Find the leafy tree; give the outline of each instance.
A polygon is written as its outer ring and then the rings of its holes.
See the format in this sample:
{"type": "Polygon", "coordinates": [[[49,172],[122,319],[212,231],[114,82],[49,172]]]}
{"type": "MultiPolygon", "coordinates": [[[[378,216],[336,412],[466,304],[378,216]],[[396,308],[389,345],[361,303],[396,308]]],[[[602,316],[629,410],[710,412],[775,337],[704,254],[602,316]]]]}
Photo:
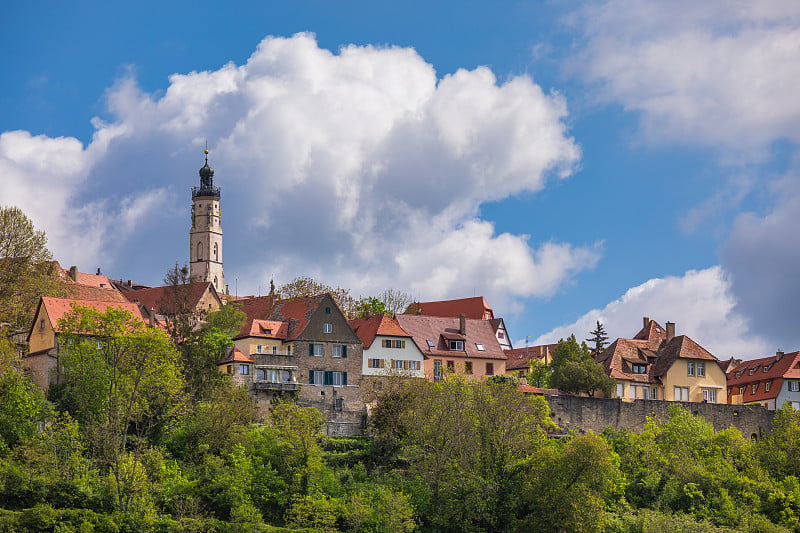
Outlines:
{"type": "Polygon", "coordinates": [[[309,297],[326,293],[330,293],[332,297],[343,313],[348,317],[356,317],[358,312],[356,300],[350,294],[349,289],[335,288],[318,282],[309,277],[299,277],[279,287],[276,292],[279,297],[284,299],[300,297],[309,297]]]}
{"type": "Polygon", "coordinates": [[[590,332],[591,337],[585,341],[594,344],[591,350],[592,357],[597,357],[604,349],[608,342],[609,337],[604,329],[603,324],[598,320],[596,323],[596,329],[590,332]]]}
{"type": "Polygon", "coordinates": [[[38,298],[43,295],[60,296],[65,293],[56,276],[55,264],[52,260],[52,255],[46,247],[46,237],[44,232],[35,230],[33,224],[20,208],[14,207],[0,207],[0,325],[9,324],[12,333],[23,331],[28,328],[32,320],[38,298]]]}
{"type": "Polygon", "coordinates": [[[46,411],[45,400],[41,390],[36,387],[13,365],[8,365],[0,374],[0,456],[5,453],[23,439],[34,435],[39,424],[43,419],[46,411]]]}
{"type": "Polygon", "coordinates": [[[306,495],[310,494],[313,476],[321,467],[321,452],[319,441],[325,420],[321,413],[316,408],[302,407],[295,403],[289,402],[276,404],[271,410],[271,417],[273,426],[277,431],[279,446],[283,453],[284,459],[293,472],[292,484],[299,494],[306,495]]]}
{"type": "Polygon", "coordinates": [[[536,359],[529,362],[528,372],[524,376],[528,384],[534,387],[543,388],[549,388],[551,385],[551,372],[550,367],[540,360],[536,359]]]}
{"type": "Polygon", "coordinates": [[[389,289],[377,296],[372,296],[359,299],[356,303],[356,308],[357,316],[364,317],[377,314],[385,313],[391,316],[401,313],[412,303],[413,299],[409,294],[393,289],[389,289]]]}
{"type": "Polygon", "coordinates": [[[566,341],[561,339],[556,350],[553,354],[551,384],[564,392],[576,394],[584,393],[592,397],[598,391],[608,396],[613,391],[616,381],[605,374],[604,368],[593,360],[585,343],[578,344],[575,338],[572,334],[566,341]]]}
{"type": "Polygon", "coordinates": [[[127,510],[141,475],[138,468],[140,456],[146,445],[146,438],[176,416],[183,384],[179,366],[179,355],[167,336],[158,329],[149,327],[126,311],[110,308],[104,314],[89,308],[75,307],[59,321],[59,329],[64,333],[61,341],[62,351],[59,360],[72,408],[84,425],[95,454],[109,467],[113,475],[120,510],[127,510]]]}

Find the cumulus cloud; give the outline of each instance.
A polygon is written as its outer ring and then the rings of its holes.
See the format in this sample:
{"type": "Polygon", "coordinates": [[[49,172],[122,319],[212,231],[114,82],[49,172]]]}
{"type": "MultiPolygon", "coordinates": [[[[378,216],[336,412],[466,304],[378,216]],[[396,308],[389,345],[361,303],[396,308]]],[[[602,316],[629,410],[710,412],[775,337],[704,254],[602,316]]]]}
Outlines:
{"type": "Polygon", "coordinates": [[[775,208],[764,215],[748,212],[737,216],[731,236],[720,250],[720,256],[726,268],[730,273],[740,312],[749,316],[754,328],[782,343],[782,347],[788,351],[800,348],[800,331],[797,321],[800,316],[800,260],[800,225],[797,220],[800,209],[800,187],[796,176],[781,183],[775,188],[779,199],[775,208]]]}
{"type": "Polygon", "coordinates": [[[572,21],[585,34],[584,51],[569,65],[573,72],[597,86],[599,99],[621,103],[626,109],[641,112],[645,133],[649,139],[696,143],[754,153],[762,150],[777,138],[800,142],[800,103],[795,94],[800,78],[800,5],[794,1],[738,0],[731,2],[697,2],[690,0],[659,2],[655,0],[610,0],[591,4],[572,16],[572,21]]]}
{"type": "MultiPolygon", "coordinates": [[[[527,235],[497,234],[492,224],[479,218],[480,204],[542,189],[548,180],[569,177],[580,160],[580,149],[567,132],[565,99],[555,93],[546,94],[526,75],[499,83],[490,69],[460,70],[441,79],[412,48],[345,46],[336,53],[319,48],[313,35],[300,34],[290,38],[266,38],[243,66],[229,63],[216,70],[172,75],[167,90],[157,95],[143,93],[131,76],[118,81],[106,94],[110,119],[93,121],[97,130],[92,143],[84,148],[75,140],[40,139],[40,143],[64,147],[76,161],[70,179],[55,195],[65,198],[43,223],[48,232],[70,219],[72,207],[96,213],[89,231],[95,243],[86,250],[110,250],[118,270],[134,268],[156,283],[170,264],[188,259],[188,187],[197,184],[200,151],[207,137],[222,199],[226,276],[242,292],[254,292],[272,277],[279,283],[301,274],[366,293],[392,287],[433,298],[461,296],[473,289],[511,305],[518,298],[550,295],[582,269],[593,267],[600,254],[599,246],[551,242],[535,245],[536,227],[527,235]]],[[[33,172],[20,167],[20,189],[32,194],[41,186],[32,181],[33,172]]],[[[41,163],[39,171],[47,173],[59,167],[53,159],[41,163]]],[[[23,132],[13,134],[21,144],[36,140],[23,132]]],[[[56,234],[59,247],[68,249],[70,241],[56,234]]]]}
{"type": "Polygon", "coordinates": [[[599,319],[610,336],[610,342],[617,338],[630,338],[642,328],[642,317],[646,316],[664,325],[667,321],[676,322],[676,335],[687,335],[722,360],[732,357],[751,359],[769,354],[775,347],[770,345],[761,337],[752,333],[745,318],[736,310],[736,301],[731,291],[730,282],[720,266],[702,270],[691,270],[681,277],[669,277],[652,279],[627,291],[623,296],[611,302],[602,309],[593,309],[571,324],[559,327],[537,338],[533,344],[553,343],[574,333],[579,340],[587,338],[599,319]]]}

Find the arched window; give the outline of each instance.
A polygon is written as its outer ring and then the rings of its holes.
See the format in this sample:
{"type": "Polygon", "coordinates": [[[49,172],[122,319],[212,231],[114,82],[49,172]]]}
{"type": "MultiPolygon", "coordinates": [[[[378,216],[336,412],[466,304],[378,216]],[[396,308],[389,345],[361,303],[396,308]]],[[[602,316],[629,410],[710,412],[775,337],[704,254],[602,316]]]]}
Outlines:
{"type": "Polygon", "coordinates": [[[215,242],[214,245],[214,259],[215,261],[219,261],[218,243],[215,242]]]}
{"type": "Polygon", "coordinates": [[[202,260],[203,250],[202,242],[198,242],[197,247],[197,260],[202,260]]]}

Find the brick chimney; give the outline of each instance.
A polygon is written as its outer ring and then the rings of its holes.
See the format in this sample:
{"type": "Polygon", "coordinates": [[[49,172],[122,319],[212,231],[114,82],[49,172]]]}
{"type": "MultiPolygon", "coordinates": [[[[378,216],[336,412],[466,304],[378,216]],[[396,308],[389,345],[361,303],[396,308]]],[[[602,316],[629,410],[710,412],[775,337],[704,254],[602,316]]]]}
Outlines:
{"type": "Polygon", "coordinates": [[[649,317],[645,317],[647,316],[643,317],[643,328],[645,328],[646,329],[649,325],[650,321],[649,317]]]}
{"type": "Polygon", "coordinates": [[[675,336],[675,323],[671,322],[666,322],[665,327],[666,325],[666,341],[668,342],[674,338],[675,336]]]}
{"type": "Polygon", "coordinates": [[[459,331],[462,336],[466,336],[466,318],[464,313],[461,313],[459,317],[459,331]]]}
{"type": "Polygon", "coordinates": [[[102,276],[101,269],[99,266],[97,269],[96,275],[100,276],[101,274],[102,276]]]}
{"type": "Polygon", "coordinates": [[[75,282],[77,282],[77,276],[78,272],[77,270],[77,266],[71,266],[69,270],[69,275],[71,279],[75,282]]]}
{"type": "Polygon", "coordinates": [[[782,360],[780,359],[784,356],[784,352],[782,350],[778,350],[777,352],[776,350],[776,362],[782,360]]]}

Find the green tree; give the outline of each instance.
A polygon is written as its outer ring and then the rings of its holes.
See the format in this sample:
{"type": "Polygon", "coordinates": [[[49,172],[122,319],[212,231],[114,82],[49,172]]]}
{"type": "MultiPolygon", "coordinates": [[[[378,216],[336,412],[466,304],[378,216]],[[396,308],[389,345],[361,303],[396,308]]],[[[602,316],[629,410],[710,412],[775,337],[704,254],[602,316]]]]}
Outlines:
{"type": "Polygon", "coordinates": [[[146,439],[177,416],[183,384],[179,366],[179,355],[167,336],[159,329],[145,326],[144,322],[124,310],[110,308],[103,313],[87,308],[75,307],[59,321],[62,349],[59,361],[71,406],[84,425],[95,454],[109,467],[114,479],[120,509],[126,511],[140,479],[139,459],[147,444],[146,439]]]}
{"type": "Polygon", "coordinates": [[[583,393],[592,396],[599,391],[607,396],[613,391],[616,381],[605,374],[604,368],[593,360],[585,343],[578,344],[573,334],[566,341],[561,339],[553,355],[551,385],[565,392],[575,394],[583,393]]]}
{"type": "Polygon", "coordinates": [[[336,288],[318,282],[309,277],[299,277],[279,287],[276,292],[279,297],[284,299],[302,297],[309,297],[326,293],[330,293],[335,302],[343,313],[349,318],[355,318],[358,314],[358,308],[356,300],[351,296],[348,289],[336,288]]]}
{"type": "Polygon", "coordinates": [[[585,341],[593,344],[591,351],[592,357],[597,357],[604,349],[608,342],[609,337],[604,329],[603,324],[598,320],[596,323],[596,329],[590,332],[591,337],[585,341]]]}
{"type": "Polygon", "coordinates": [[[388,289],[379,295],[361,298],[356,303],[356,310],[357,316],[363,317],[385,313],[391,316],[401,313],[412,303],[413,299],[409,294],[393,289],[388,289]]]}
{"type": "Polygon", "coordinates": [[[540,360],[536,359],[529,362],[528,372],[524,376],[528,384],[534,387],[543,388],[549,388],[551,385],[551,372],[550,367],[540,360]]]}
{"type": "Polygon", "coordinates": [[[33,224],[20,208],[14,207],[0,207],[0,327],[7,323],[12,333],[24,331],[30,326],[39,296],[62,296],[65,292],[56,275],[55,265],[50,252],[46,247],[46,237],[44,232],[35,230],[33,224]]]}
{"type": "Polygon", "coordinates": [[[321,413],[313,407],[302,407],[292,402],[275,404],[271,410],[271,417],[272,425],[277,431],[278,442],[284,458],[292,473],[291,484],[300,495],[309,495],[312,488],[314,474],[320,470],[322,463],[319,441],[325,420],[321,413]]]}

